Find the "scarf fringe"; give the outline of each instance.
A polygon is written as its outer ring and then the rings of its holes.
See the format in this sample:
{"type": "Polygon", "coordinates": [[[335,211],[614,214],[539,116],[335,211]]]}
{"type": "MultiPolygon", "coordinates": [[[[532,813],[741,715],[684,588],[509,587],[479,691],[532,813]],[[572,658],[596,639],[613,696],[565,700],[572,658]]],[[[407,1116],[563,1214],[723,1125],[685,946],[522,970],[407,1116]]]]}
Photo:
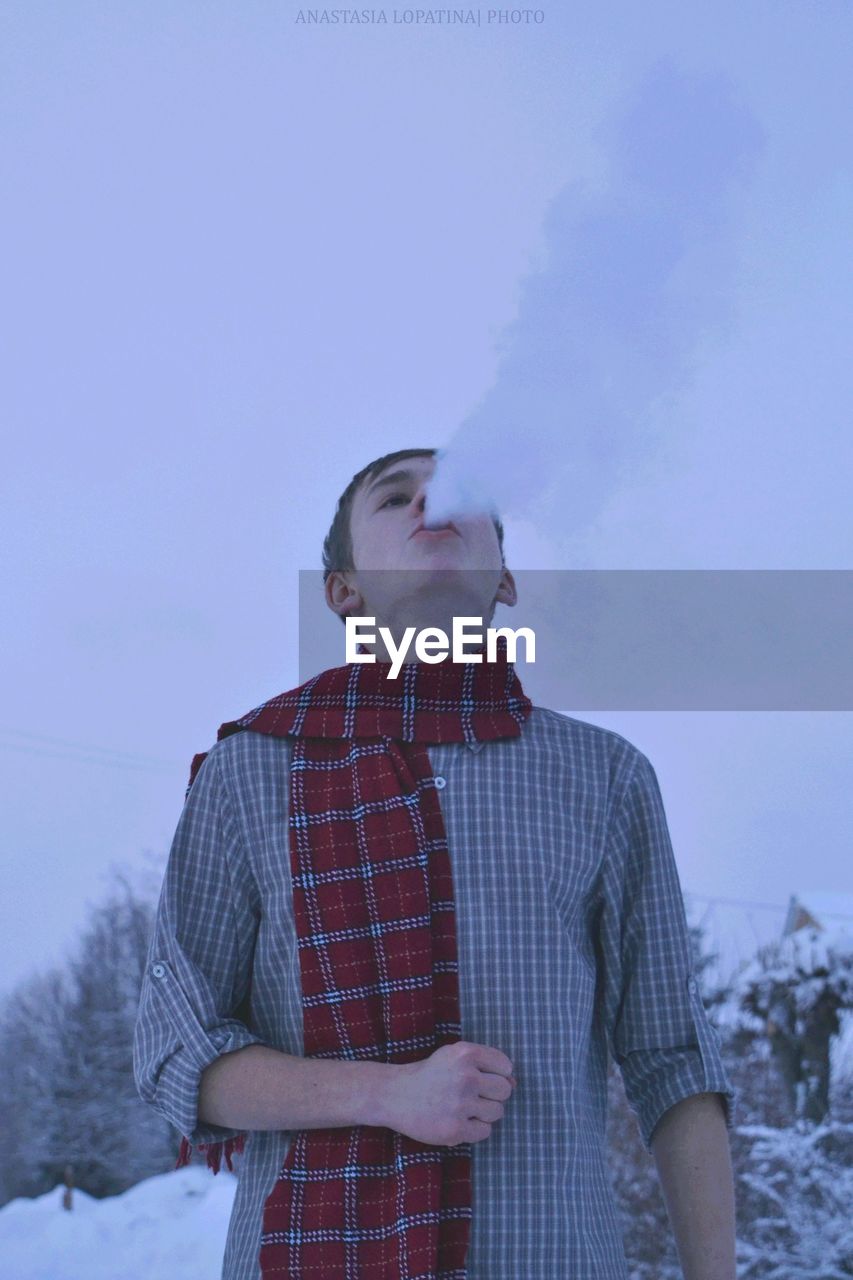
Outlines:
{"type": "MultiPolygon", "coordinates": [[[[245,1135],[241,1134],[234,1138],[230,1138],[222,1142],[206,1144],[202,1143],[197,1144],[197,1151],[206,1152],[206,1159],[207,1167],[215,1174],[219,1173],[223,1154],[228,1170],[233,1172],[232,1156],[234,1152],[243,1154],[245,1143],[245,1135]]],[[[173,1168],[177,1169],[191,1163],[192,1146],[186,1138],[182,1137],[177,1162],[173,1168]]]]}

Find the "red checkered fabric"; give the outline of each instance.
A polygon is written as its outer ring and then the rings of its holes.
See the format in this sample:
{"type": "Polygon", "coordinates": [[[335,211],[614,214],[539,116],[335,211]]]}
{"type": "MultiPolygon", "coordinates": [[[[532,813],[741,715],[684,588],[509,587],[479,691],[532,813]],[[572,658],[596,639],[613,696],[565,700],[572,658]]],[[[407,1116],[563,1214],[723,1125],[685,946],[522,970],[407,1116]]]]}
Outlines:
{"type": "MultiPolygon", "coordinates": [[[[245,729],[295,738],[290,761],[289,854],[301,973],[305,1057],[403,1063],[416,1061],[461,1038],[454,903],[451,864],[427,744],[518,736],[532,707],[501,642],[496,663],[407,663],[392,681],[389,663],[353,664],[328,670],[220,728],[218,738],[245,729]]],[[[434,1147],[382,1126],[360,1126],[296,1131],[263,1212],[260,1258],[262,1275],[322,1280],[417,1280],[464,1280],[471,1211],[471,1144],[434,1147]]],[[[222,1148],[230,1169],[230,1152],[243,1146],[240,1138],[208,1148],[208,1164],[218,1170],[222,1148]]],[[[195,756],[190,786],[204,756],[195,756]]]]}

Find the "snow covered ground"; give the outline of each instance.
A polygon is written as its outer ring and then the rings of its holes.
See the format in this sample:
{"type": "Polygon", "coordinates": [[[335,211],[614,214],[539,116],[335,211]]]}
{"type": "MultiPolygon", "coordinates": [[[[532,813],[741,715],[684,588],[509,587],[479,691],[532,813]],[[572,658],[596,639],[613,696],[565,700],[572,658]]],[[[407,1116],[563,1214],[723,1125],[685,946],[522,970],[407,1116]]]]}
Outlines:
{"type": "Polygon", "coordinates": [[[189,1166],[144,1180],[123,1194],[99,1200],[75,1189],[71,1212],[62,1208],[63,1185],[40,1197],[15,1199],[0,1209],[0,1255],[3,1275],[18,1280],[163,1280],[163,1276],[176,1276],[183,1280],[219,1280],[228,1222],[237,1183],[236,1175],[223,1169],[215,1176],[204,1165],[189,1166]]]}

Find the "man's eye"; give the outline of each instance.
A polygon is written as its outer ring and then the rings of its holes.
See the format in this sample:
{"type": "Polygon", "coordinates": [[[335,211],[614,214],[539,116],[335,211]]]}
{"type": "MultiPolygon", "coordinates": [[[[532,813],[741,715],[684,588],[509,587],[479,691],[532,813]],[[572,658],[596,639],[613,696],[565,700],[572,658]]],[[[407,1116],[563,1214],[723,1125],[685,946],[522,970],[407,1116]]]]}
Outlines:
{"type": "Polygon", "coordinates": [[[409,499],[407,494],[397,492],[391,495],[380,505],[380,510],[389,504],[389,503],[396,502],[397,499],[401,499],[404,503],[408,503],[409,499]]]}

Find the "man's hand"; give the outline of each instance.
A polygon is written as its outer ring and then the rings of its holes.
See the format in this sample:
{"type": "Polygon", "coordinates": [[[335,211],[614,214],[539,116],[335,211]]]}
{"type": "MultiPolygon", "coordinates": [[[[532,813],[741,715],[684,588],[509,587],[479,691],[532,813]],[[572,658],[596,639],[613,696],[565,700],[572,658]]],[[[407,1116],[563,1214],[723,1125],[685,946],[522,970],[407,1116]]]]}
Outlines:
{"type": "Polygon", "coordinates": [[[385,1101],[387,1126],[416,1140],[429,1144],[452,1146],[465,1142],[478,1142],[490,1136],[493,1124],[503,1117],[505,1101],[511,1096],[516,1082],[512,1074],[513,1064],[504,1052],[496,1048],[465,1041],[459,1041],[436,1049],[430,1056],[417,1062],[399,1065],[385,1101]]]}

